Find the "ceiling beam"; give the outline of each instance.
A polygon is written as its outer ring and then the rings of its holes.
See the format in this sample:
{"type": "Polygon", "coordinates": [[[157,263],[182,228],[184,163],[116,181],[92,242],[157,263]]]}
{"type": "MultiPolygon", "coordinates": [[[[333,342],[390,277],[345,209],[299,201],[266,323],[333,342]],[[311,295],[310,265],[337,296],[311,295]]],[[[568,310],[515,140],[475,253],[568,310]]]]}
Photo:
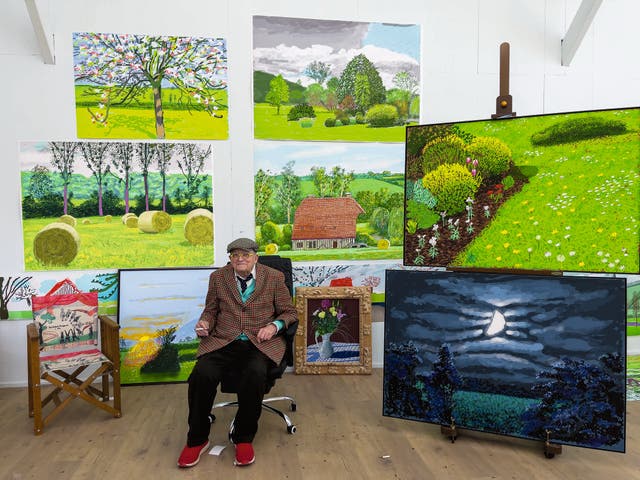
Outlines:
{"type": "Polygon", "coordinates": [[[42,55],[45,64],[55,65],[55,57],[53,41],[53,35],[47,33],[47,31],[41,17],[40,12],[35,0],[25,0],[25,2],[29,15],[42,55]]]}
{"type": "Polygon", "coordinates": [[[604,0],[582,0],[582,1],[564,37],[561,41],[561,66],[569,66],[573,58],[603,1],[604,0]]]}

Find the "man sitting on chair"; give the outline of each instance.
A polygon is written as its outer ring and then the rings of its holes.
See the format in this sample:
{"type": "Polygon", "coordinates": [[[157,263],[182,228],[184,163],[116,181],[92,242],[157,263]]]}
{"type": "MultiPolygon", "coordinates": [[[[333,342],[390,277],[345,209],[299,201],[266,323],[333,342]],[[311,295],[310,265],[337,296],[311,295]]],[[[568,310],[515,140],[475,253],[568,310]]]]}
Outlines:
{"type": "Polygon", "coordinates": [[[298,318],[282,273],[257,262],[258,243],[248,238],[238,238],[228,245],[227,250],[230,255],[230,264],[215,271],[210,275],[208,290],[204,309],[196,326],[196,333],[200,339],[197,355],[197,361],[188,379],[189,430],[186,444],[178,460],[178,467],[190,467],[198,463],[200,457],[209,445],[210,422],[209,417],[218,385],[224,373],[232,369],[237,372],[239,382],[238,395],[238,407],[232,439],[236,449],[235,465],[242,466],[252,464],[255,459],[252,442],[257,430],[269,369],[281,362],[285,352],[285,339],[275,334],[298,318]]]}

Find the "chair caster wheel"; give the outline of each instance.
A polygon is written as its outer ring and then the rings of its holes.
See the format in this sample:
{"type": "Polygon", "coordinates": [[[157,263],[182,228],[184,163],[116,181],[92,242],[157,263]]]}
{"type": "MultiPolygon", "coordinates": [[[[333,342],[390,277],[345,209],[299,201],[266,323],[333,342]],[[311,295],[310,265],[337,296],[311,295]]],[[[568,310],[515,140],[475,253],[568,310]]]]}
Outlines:
{"type": "Polygon", "coordinates": [[[294,425],[290,425],[292,426],[287,426],[287,430],[289,434],[295,434],[296,432],[296,426],[294,425]]]}
{"type": "Polygon", "coordinates": [[[290,408],[291,411],[294,412],[297,410],[297,406],[296,403],[291,403],[290,408]]]}
{"type": "Polygon", "coordinates": [[[551,459],[555,457],[555,453],[549,452],[545,452],[544,454],[547,459],[551,459]]]}

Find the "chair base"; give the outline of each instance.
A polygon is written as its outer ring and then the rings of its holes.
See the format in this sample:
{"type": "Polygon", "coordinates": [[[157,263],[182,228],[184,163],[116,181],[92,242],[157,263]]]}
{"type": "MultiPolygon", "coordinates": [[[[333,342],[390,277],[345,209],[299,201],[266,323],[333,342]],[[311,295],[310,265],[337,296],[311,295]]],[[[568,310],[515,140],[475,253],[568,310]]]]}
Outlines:
{"type": "MultiPolygon", "coordinates": [[[[264,398],[262,404],[262,408],[266,411],[270,412],[279,416],[283,419],[286,425],[287,432],[290,434],[296,433],[297,429],[289,416],[281,410],[271,406],[270,403],[281,401],[286,401],[290,402],[289,408],[292,412],[296,411],[297,407],[295,400],[291,397],[287,396],[279,396],[273,397],[264,398]]],[[[213,405],[211,414],[209,416],[211,424],[215,422],[216,418],[213,412],[216,408],[220,408],[239,405],[237,401],[229,401],[227,402],[221,402],[213,405]]],[[[235,420],[235,416],[230,423],[229,432],[229,438],[231,441],[231,437],[234,430],[235,420]]]]}

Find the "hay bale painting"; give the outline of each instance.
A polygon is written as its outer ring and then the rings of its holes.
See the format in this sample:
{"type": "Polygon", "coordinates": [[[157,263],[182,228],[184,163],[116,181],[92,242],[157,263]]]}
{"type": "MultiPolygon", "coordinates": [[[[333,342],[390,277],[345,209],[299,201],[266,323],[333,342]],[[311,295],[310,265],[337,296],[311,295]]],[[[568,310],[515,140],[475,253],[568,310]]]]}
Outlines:
{"type": "Polygon", "coordinates": [[[141,213],[138,219],[138,229],[144,233],[162,233],[167,231],[171,228],[172,222],[170,215],[162,211],[146,211],[141,213]]]}
{"type": "Polygon", "coordinates": [[[73,227],[76,227],[77,223],[77,221],[73,216],[64,214],[66,215],[64,215],[60,216],[58,220],[63,223],[67,224],[73,227]]]}
{"type": "Polygon", "coordinates": [[[184,229],[184,236],[192,245],[203,245],[212,244],[213,240],[213,215],[211,211],[202,208],[198,208],[188,213],[185,220],[184,229]]]}
{"type": "Polygon", "coordinates": [[[123,222],[127,228],[137,228],[138,226],[138,217],[133,214],[124,219],[123,222]]]}
{"type": "Polygon", "coordinates": [[[90,141],[74,142],[40,141],[20,143],[22,202],[22,226],[25,271],[74,269],[79,270],[203,266],[211,265],[214,257],[213,226],[213,177],[212,146],[207,144],[155,142],[112,142],[90,141]],[[68,266],[59,260],[46,263],[34,255],[34,239],[37,233],[53,222],[65,223],[76,229],[82,240],[82,248],[68,266]]]}
{"type": "Polygon", "coordinates": [[[135,213],[130,213],[132,212],[122,215],[121,219],[123,224],[126,225],[127,223],[127,219],[132,217],[136,217],[137,218],[135,213]]]}
{"type": "Polygon", "coordinates": [[[42,229],[35,235],[33,243],[33,252],[35,257],[40,263],[50,266],[60,266],[67,265],[72,262],[77,255],[80,245],[80,237],[76,230],[71,226],[62,222],[53,222],[42,229]]]}

